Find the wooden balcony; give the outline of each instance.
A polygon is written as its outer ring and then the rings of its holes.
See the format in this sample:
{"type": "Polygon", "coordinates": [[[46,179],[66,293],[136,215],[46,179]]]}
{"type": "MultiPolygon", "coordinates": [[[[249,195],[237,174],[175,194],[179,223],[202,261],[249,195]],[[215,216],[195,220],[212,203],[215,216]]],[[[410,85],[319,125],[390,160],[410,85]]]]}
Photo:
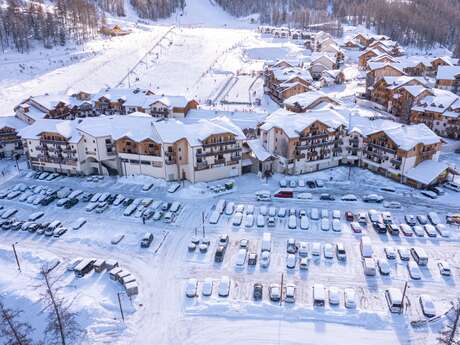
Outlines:
{"type": "Polygon", "coordinates": [[[194,169],[195,171],[199,171],[209,169],[209,166],[207,162],[197,162],[195,167],[194,169]]]}
{"type": "Polygon", "coordinates": [[[372,143],[368,143],[368,148],[372,148],[378,150],[388,153],[392,154],[396,154],[396,151],[385,146],[384,146],[377,144],[372,143]]]}
{"type": "Polygon", "coordinates": [[[236,140],[230,140],[228,141],[224,141],[212,143],[203,143],[202,145],[204,148],[217,146],[228,145],[232,145],[236,144],[236,140]]]}
{"type": "Polygon", "coordinates": [[[203,157],[214,156],[220,154],[224,154],[237,152],[241,151],[241,147],[237,146],[233,148],[228,148],[216,150],[208,151],[204,151],[200,153],[196,153],[196,157],[203,157]]]}

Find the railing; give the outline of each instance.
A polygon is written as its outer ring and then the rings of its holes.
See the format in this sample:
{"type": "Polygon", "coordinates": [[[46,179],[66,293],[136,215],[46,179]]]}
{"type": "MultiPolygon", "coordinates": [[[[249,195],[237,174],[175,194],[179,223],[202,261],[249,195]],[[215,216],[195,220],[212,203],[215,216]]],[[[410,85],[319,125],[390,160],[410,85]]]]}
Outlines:
{"type": "Polygon", "coordinates": [[[221,158],[223,159],[218,159],[214,161],[213,165],[225,164],[226,161],[225,158],[221,158]]]}
{"type": "Polygon", "coordinates": [[[223,141],[212,143],[203,143],[202,145],[204,148],[209,147],[225,145],[231,145],[236,144],[236,140],[230,140],[228,141],[223,141]]]}
{"type": "Polygon", "coordinates": [[[372,151],[368,149],[364,151],[364,153],[370,156],[378,158],[379,160],[383,159],[384,155],[380,153],[374,152],[376,151],[372,151]]]}
{"type": "Polygon", "coordinates": [[[234,148],[218,150],[210,151],[205,151],[200,153],[196,153],[196,157],[203,157],[214,156],[214,155],[230,153],[241,151],[241,147],[237,146],[239,147],[234,148]]]}
{"type": "Polygon", "coordinates": [[[327,133],[323,133],[325,134],[321,134],[306,136],[300,136],[300,138],[298,138],[302,141],[303,140],[312,140],[317,139],[326,138],[330,135],[327,133]]]}
{"type": "Polygon", "coordinates": [[[380,145],[372,143],[368,143],[368,147],[370,148],[374,148],[378,150],[382,150],[383,151],[392,154],[396,154],[396,151],[387,147],[380,145]]]}
{"type": "Polygon", "coordinates": [[[207,162],[197,162],[195,168],[196,171],[204,170],[209,169],[209,166],[207,162]]]}
{"type": "Polygon", "coordinates": [[[63,144],[67,144],[67,141],[63,140],[58,140],[44,139],[40,139],[40,142],[46,144],[57,144],[61,145],[63,144]]]}
{"type": "Polygon", "coordinates": [[[318,147],[328,146],[330,145],[339,144],[342,142],[339,140],[330,140],[328,141],[320,142],[316,143],[312,143],[304,145],[298,145],[297,144],[296,149],[301,150],[318,147]]]}

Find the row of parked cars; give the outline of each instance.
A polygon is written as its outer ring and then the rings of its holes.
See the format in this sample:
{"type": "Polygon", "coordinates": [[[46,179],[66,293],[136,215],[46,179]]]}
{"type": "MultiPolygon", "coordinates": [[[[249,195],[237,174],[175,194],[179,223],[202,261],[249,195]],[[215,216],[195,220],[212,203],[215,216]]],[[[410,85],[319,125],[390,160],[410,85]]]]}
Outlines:
{"type": "Polygon", "coordinates": [[[133,216],[137,218],[142,218],[145,220],[152,219],[156,221],[162,218],[165,223],[169,223],[173,222],[178,213],[182,209],[182,204],[178,201],[172,202],[161,201],[150,198],[138,198],[134,199],[126,199],[119,203],[113,203],[118,204],[122,203],[126,207],[123,213],[124,216],[133,216]]]}
{"type": "Polygon", "coordinates": [[[4,230],[23,231],[27,231],[31,233],[44,234],[42,235],[49,236],[60,237],[65,234],[68,230],[61,222],[57,220],[50,222],[45,222],[29,221],[18,220],[14,218],[0,220],[0,227],[4,230]]]}
{"type": "Polygon", "coordinates": [[[35,171],[30,171],[24,176],[27,178],[31,178],[44,181],[51,181],[56,179],[62,175],[58,173],[43,172],[35,171]]]}

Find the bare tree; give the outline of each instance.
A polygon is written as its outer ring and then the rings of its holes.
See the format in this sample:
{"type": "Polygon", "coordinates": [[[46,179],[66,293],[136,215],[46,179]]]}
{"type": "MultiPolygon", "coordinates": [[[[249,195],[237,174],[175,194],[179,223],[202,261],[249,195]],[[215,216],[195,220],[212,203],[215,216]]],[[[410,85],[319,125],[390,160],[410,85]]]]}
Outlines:
{"type": "Polygon", "coordinates": [[[76,319],[77,314],[70,311],[70,304],[65,302],[64,298],[60,297],[59,289],[55,287],[56,281],[51,279],[48,271],[42,268],[41,273],[43,280],[43,285],[44,291],[42,295],[42,299],[46,305],[45,310],[49,310],[48,323],[45,332],[45,340],[46,344],[55,345],[64,345],[75,344],[77,340],[81,338],[83,332],[80,328],[76,319]]]}
{"type": "Polygon", "coordinates": [[[0,303],[0,338],[4,340],[4,345],[32,345],[33,343],[31,336],[33,329],[29,324],[20,320],[20,315],[24,312],[21,310],[13,310],[6,307],[1,300],[0,303]]]}
{"type": "Polygon", "coordinates": [[[460,299],[454,303],[453,308],[453,315],[450,324],[443,330],[438,338],[438,344],[449,345],[456,345],[460,344],[459,332],[460,314],[460,299]]]}

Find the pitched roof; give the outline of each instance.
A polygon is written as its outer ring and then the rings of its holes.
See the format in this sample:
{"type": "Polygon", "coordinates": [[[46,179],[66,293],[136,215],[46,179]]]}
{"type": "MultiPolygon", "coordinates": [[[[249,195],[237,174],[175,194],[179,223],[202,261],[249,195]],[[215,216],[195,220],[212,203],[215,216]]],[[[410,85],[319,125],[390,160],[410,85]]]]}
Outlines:
{"type": "Polygon", "coordinates": [[[31,125],[24,128],[19,131],[19,135],[23,138],[28,139],[38,139],[43,132],[47,132],[56,133],[66,138],[69,142],[76,143],[80,141],[81,135],[78,131],[76,127],[78,123],[77,121],[64,120],[46,119],[38,119],[31,125]]]}
{"type": "Polygon", "coordinates": [[[304,109],[308,108],[314,103],[323,98],[325,102],[336,104],[339,104],[339,102],[335,100],[328,95],[321,91],[312,90],[307,92],[298,94],[290,97],[286,99],[283,103],[288,106],[298,106],[304,109]]]}
{"type": "Polygon", "coordinates": [[[459,77],[460,77],[460,66],[439,66],[438,69],[436,77],[437,80],[454,80],[459,77]]]}
{"type": "Polygon", "coordinates": [[[435,181],[438,177],[438,176],[444,172],[448,169],[448,165],[442,162],[431,160],[425,160],[416,166],[410,169],[405,173],[405,177],[425,185],[429,185],[435,181]]]}
{"type": "Polygon", "coordinates": [[[405,151],[409,151],[418,144],[429,145],[439,143],[441,142],[441,138],[437,135],[429,128],[424,124],[418,124],[414,125],[404,125],[395,128],[384,130],[384,133],[401,149],[405,151]]]}

